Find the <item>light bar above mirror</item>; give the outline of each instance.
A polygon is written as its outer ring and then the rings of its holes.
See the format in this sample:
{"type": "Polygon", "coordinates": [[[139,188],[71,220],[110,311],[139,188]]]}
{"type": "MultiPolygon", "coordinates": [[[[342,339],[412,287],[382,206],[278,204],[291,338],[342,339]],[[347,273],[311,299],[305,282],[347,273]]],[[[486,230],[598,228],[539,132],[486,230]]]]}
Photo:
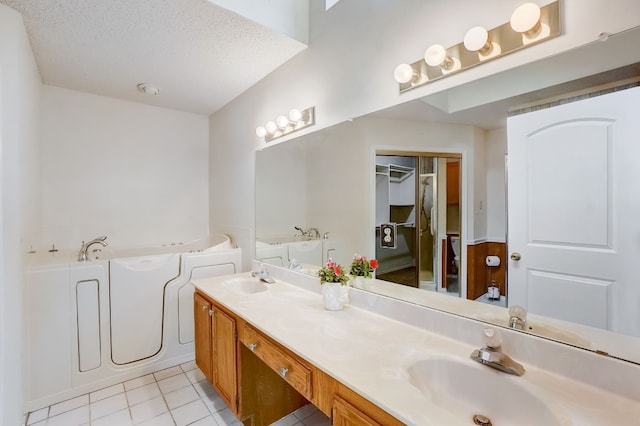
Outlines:
{"type": "Polygon", "coordinates": [[[509,22],[487,31],[483,26],[476,26],[468,30],[462,42],[447,48],[439,44],[432,44],[425,51],[424,58],[411,64],[399,64],[394,71],[394,78],[398,82],[400,94],[491,60],[499,58],[503,56],[548,40],[560,35],[560,21],[559,2],[556,1],[545,6],[540,7],[533,3],[526,3],[518,7],[513,13],[509,22]]]}

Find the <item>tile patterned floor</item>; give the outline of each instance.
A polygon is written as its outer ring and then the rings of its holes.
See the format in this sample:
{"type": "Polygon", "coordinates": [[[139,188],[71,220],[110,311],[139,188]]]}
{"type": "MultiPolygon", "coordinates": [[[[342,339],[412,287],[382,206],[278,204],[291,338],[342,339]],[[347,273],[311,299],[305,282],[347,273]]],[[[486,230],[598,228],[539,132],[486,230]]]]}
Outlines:
{"type": "MultiPolygon", "coordinates": [[[[84,395],[29,413],[27,424],[31,426],[123,426],[134,425],[157,426],[242,426],[193,362],[183,364],[163,370],[84,395]]],[[[275,426],[330,426],[330,420],[310,403],[273,424],[275,426]]]]}

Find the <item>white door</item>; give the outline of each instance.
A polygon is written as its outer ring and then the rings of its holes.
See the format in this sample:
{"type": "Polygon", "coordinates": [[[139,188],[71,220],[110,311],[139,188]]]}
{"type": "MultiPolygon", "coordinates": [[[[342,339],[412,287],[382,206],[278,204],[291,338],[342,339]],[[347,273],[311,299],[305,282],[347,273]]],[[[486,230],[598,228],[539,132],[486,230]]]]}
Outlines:
{"type": "Polygon", "coordinates": [[[509,305],[523,305],[530,312],[632,335],[640,335],[640,277],[637,267],[640,260],[640,88],[634,88],[508,118],[508,247],[511,257],[508,261],[509,286],[508,291],[509,305]]]}

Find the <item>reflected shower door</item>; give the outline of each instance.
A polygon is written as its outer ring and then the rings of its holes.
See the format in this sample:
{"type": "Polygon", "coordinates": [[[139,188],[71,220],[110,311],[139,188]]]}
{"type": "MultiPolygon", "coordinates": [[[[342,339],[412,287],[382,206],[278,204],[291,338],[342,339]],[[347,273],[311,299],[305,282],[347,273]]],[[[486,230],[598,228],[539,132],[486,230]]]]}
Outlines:
{"type": "Polygon", "coordinates": [[[437,254],[438,226],[438,221],[437,217],[438,213],[437,180],[437,160],[432,157],[419,157],[418,196],[418,204],[419,208],[418,223],[419,266],[418,277],[419,287],[433,291],[437,289],[438,275],[438,258],[437,254]]]}

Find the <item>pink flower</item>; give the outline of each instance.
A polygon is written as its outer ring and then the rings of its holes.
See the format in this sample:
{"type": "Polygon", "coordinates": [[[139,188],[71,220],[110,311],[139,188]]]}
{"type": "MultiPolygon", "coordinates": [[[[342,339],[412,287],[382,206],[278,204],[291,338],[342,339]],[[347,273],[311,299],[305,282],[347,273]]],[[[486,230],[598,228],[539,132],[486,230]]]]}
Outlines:
{"type": "Polygon", "coordinates": [[[329,259],[327,263],[327,268],[334,268],[336,265],[336,263],[331,259],[329,259]]]}
{"type": "Polygon", "coordinates": [[[371,259],[369,262],[370,267],[373,269],[377,269],[379,265],[379,262],[375,259],[371,259]]]}

